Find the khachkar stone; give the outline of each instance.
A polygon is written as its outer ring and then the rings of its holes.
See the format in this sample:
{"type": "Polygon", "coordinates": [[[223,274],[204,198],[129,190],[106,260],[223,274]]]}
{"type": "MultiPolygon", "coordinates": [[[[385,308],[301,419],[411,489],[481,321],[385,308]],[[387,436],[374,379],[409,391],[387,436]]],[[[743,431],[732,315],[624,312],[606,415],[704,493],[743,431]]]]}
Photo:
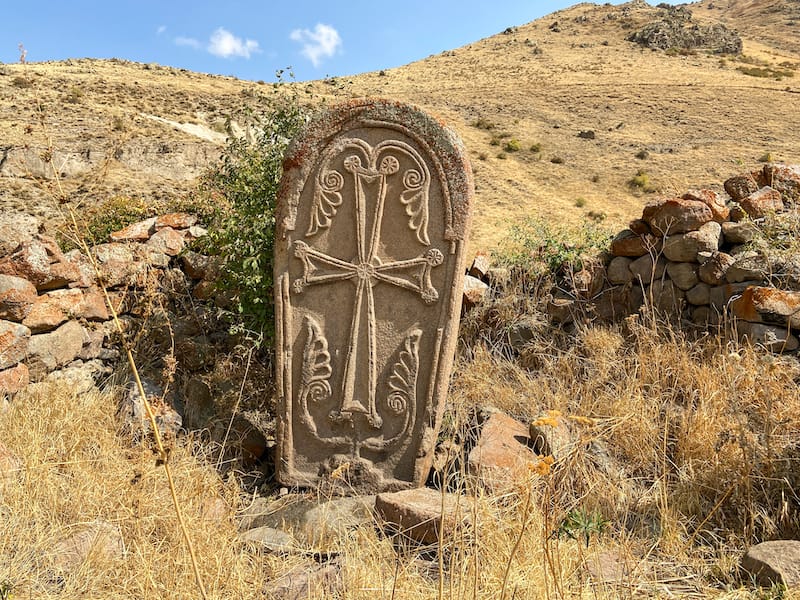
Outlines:
{"type": "Polygon", "coordinates": [[[421,485],[427,477],[444,406],[457,335],[470,204],[473,192],[472,175],[463,145],[455,133],[416,107],[383,100],[362,98],[333,108],[309,124],[293,143],[286,156],[279,195],[275,258],[277,370],[280,395],[277,464],[278,479],[284,484],[306,486],[333,479],[358,492],[396,490],[421,485]]]}

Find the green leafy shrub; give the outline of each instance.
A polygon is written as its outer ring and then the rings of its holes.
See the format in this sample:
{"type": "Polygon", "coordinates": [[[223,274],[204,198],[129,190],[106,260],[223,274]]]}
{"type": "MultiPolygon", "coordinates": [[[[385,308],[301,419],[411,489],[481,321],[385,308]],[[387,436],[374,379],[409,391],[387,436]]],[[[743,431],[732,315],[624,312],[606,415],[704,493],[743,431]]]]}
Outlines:
{"type": "Polygon", "coordinates": [[[651,183],[649,174],[645,171],[640,169],[635,176],[632,177],[628,182],[628,186],[633,190],[648,193],[655,191],[655,189],[651,183]]]}
{"type": "Polygon", "coordinates": [[[273,251],[275,220],[275,202],[282,171],[282,160],[288,144],[310,117],[311,109],[301,106],[297,95],[283,93],[278,85],[272,95],[261,99],[259,112],[247,111],[256,133],[253,139],[235,138],[230,140],[217,167],[205,176],[201,185],[201,192],[216,209],[204,249],[210,253],[224,257],[224,266],[217,284],[220,290],[233,298],[239,327],[254,332],[266,345],[271,345],[274,331],[273,272],[273,251]]]}
{"type": "Polygon", "coordinates": [[[517,152],[521,150],[521,144],[519,140],[515,138],[512,138],[506,142],[503,147],[505,151],[510,152],[517,152]]]}

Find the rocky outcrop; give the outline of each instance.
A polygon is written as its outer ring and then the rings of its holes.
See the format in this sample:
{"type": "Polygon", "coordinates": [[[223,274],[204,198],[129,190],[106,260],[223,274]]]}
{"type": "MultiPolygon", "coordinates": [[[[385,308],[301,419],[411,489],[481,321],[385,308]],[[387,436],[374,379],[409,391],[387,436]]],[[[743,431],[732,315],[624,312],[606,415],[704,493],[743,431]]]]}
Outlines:
{"type": "Polygon", "coordinates": [[[738,33],[721,24],[715,24],[708,26],[702,26],[693,22],[691,11],[684,7],[668,7],[662,19],[648,24],[638,31],[628,36],[626,40],[638,43],[645,47],[659,50],[688,51],[701,49],[706,50],[719,54],[741,54],[743,46],[742,40],[738,33]]]}

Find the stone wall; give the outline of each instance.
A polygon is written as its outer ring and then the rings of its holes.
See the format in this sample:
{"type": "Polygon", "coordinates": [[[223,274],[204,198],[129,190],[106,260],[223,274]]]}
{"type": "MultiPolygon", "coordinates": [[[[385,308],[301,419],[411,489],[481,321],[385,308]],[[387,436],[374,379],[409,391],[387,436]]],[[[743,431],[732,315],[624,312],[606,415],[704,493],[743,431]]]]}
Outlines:
{"type": "Polygon", "coordinates": [[[638,312],[643,306],[700,326],[728,323],[740,339],[760,344],[773,351],[796,352],[800,330],[800,257],[788,251],[800,229],[800,166],[766,164],[762,169],[728,179],[724,184],[726,195],[707,189],[691,190],[680,196],[662,199],[646,206],[641,216],[613,239],[604,268],[576,273],[570,285],[571,293],[557,292],[550,305],[551,319],[565,324],[588,316],[601,320],[614,320],[638,312]]]}
{"type": "MultiPolygon", "coordinates": [[[[92,387],[97,380],[111,372],[111,368],[121,357],[119,338],[100,283],[104,284],[124,328],[135,332],[145,314],[155,315],[158,310],[168,310],[163,294],[175,291],[185,293],[199,286],[198,294],[211,287],[209,282],[203,282],[208,259],[190,252],[183,252],[186,242],[206,234],[190,214],[176,213],[142,221],[113,234],[110,241],[90,248],[96,267],[79,249],[63,253],[54,239],[40,233],[38,221],[26,215],[5,213],[1,221],[7,226],[0,228],[0,394],[13,394],[29,384],[49,380],[62,380],[79,389],[92,387]]],[[[196,337],[191,348],[182,348],[181,361],[191,367],[200,363],[197,339],[203,340],[197,325],[187,321],[185,315],[172,326],[186,328],[192,331],[178,331],[174,337],[179,345],[189,334],[196,337]]]]}

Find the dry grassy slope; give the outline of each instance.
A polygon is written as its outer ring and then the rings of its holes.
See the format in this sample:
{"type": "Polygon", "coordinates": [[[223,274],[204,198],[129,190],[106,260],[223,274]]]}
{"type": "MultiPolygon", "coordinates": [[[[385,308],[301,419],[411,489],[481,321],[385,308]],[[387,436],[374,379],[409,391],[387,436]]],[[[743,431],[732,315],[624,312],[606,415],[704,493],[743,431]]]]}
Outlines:
{"type": "MultiPolygon", "coordinates": [[[[582,222],[590,211],[603,212],[615,227],[635,216],[650,196],[632,193],[626,183],[640,168],[649,172],[652,184],[667,193],[695,186],[718,185],[727,176],[752,167],[765,151],[784,161],[799,162],[800,75],[780,81],[744,75],[735,69],[741,63],[703,54],[670,57],[664,53],[641,49],[623,38],[664,11],[638,3],[621,6],[582,4],[483,40],[395,69],[307,85],[320,94],[337,96],[382,95],[416,103],[447,118],[465,139],[476,173],[477,192],[473,240],[474,249],[491,248],[503,235],[509,223],[524,214],[544,215],[561,221],[582,222]],[[503,148],[489,144],[493,133],[506,132],[521,141],[522,151],[497,158],[503,148]],[[492,132],[472,126],[480,117],[498,125],[492,132]],[[594,141],[577,137],[582,129],[596,132],[594,141]],[[543,147],[538,155],[528,149],[536,142],[543,147]],[[642,149],[649,151],[647,160],[634,157],[642,149]],[[559,32],[549,29],[557,20],[559,32]]],[[[79,177],[69,184],[89,201],[108,193],[168,196],[190,188],[192,177],[215,151],[216,145],[141,116],[148,113],[179,122],[195,122],[219,130],[226,114],[266,85],[160,67],[108,61],[71,61],[26,66],[27,77],[36,83],[28,89],[13,84],[24,68],[18,64],[5,66],[6,77],[0,77],[0,148],[27,143],[42,132],[24,133],[26,123],[36,123],[34,107],[41,98],[57,147],[106,157],[122,146],[121,159],[95,164],[81,186],[79,177]]],[[[715,19],[737,27],[745,39],[745,53],[771,65],[800,63],[787,16],[797,1],[783,0],[786,11],[768,10],[777,1],[715,0],[713,10],[705,2],[691,7],[699,20],[715,19]],[[766,26],[771,32],[769,39],[758,33],[766,26]]],[[[37,192],[23,179],[0,179],[0,204],[30,205],[37,192]]]]}

